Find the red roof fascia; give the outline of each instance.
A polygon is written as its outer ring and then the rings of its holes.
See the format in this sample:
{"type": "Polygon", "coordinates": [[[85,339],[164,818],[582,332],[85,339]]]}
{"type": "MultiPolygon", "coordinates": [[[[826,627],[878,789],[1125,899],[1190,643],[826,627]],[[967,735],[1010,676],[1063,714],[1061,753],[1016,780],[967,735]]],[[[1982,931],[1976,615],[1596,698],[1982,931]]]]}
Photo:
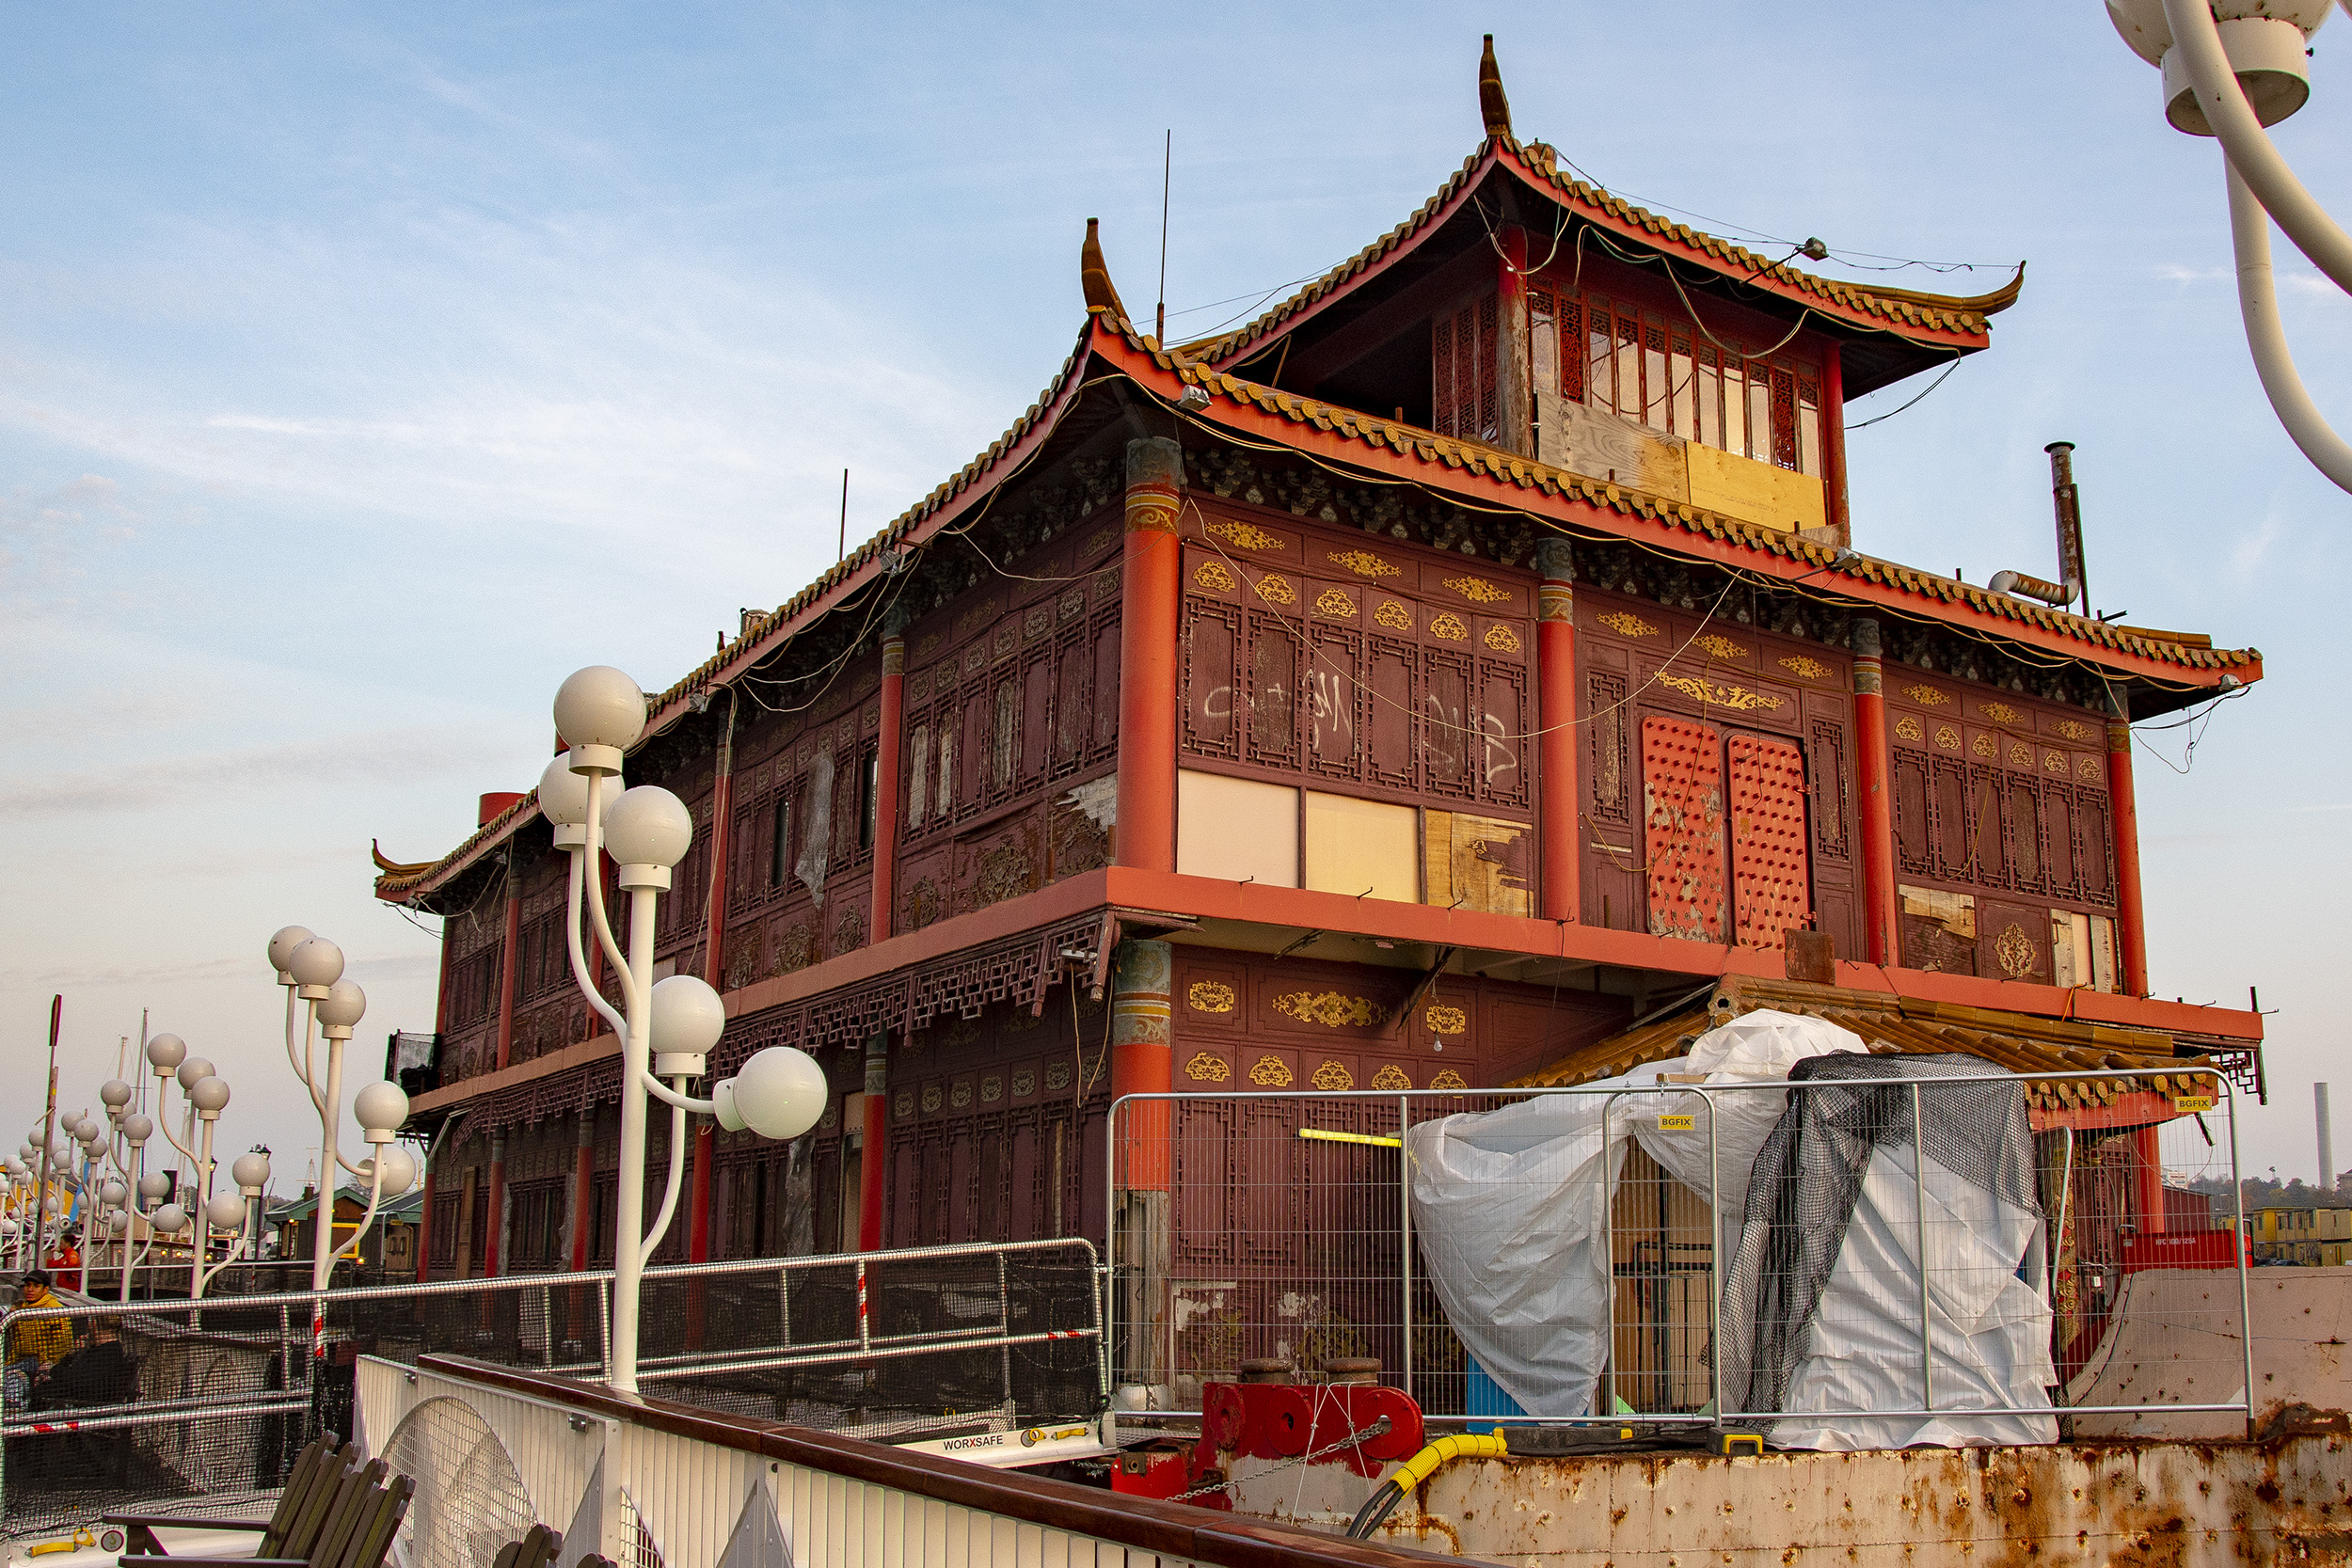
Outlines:
{"type": "MultiPolygon", "coordinates": [[[[1208,408],[1191,416],[1200,423],[1221,425],[1248,439],[1273,443],[1339,465],[1391,475],[1486,508],[1499,505],[1648,546],[1789,582],[1817,581],[1823,592],[1911,618],[1959,626],[2078,661],[2178,689],[2218,688],[2224,673],[2248,684],[2262,677],[2260,659],[2228,670],[2190,670],[2121,650],[2088,644],[2028,622],[2008,620],[1959,604],[1929,600],[1867,575],[1880,564],[1867,559],[1857,570],[1835,573],[1820,560],[1830,552],[1790,541],[1788,555],[1714,536],[1637,510],[1628,516],[1566,495],[1552,496],[1492,474],[1482,476],[1432,455],[1399,454],[1384,443],[1349,438],[1312,418],[1302,422],[1231,398],[1212,398],[1208,408]]],[[[1180,397],[1187,380],[1166,356],[1136,348],[1115,325],[1098,321],[1093,349],[1170,404],[1180,397]]],[[[1530,481],[1553,471],[1534,461],[1495,451],[1494,464],[1523,470],[1530,481]]],[[[1315,400],[1272,392],[1278,404],[1311,404],[1315,400]]],[[[1393,422],[1357,415],[1363,422],[1394,429],[1393,422]]],[[[1623,494],[1617,486],[1603,486],[1613,500],[1623,494]]]]}

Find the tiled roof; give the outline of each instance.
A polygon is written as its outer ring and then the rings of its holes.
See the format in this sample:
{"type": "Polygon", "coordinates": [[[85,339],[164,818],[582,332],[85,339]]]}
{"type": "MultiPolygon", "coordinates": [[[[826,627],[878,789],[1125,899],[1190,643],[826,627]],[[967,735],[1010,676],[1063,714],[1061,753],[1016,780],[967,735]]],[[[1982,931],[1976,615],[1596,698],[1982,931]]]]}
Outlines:
{"type": "Polygon", "coordinates": [[[1932,615],[1934,606],[1964,607],[1990,617],[2041,629],[2098,648],[2196,671],[2228,671],[2252,667],[2261,661],[2258,651],[2217,649],[2194,637],[2174,641],[1999,594],[1938,575],[1861,555],[1840,566],[1836,549],[1627,486],[1580,476],[1518,455],[1244,380],[1160,347],[1133,324],[1104,314],[1104,330],[1116,334],[1132,358],[1145,357],[1169,379],[1206,389],[1213,416],[1217,399],[1434,467],[1486,479],[1507,492],[1564,498],[1624,516],[1646,519],[1692,537],[1722,542],[1816,569],[1829,591],[1839,577],[1891,588],[1922,601],[1922,610],[1932,615]]]}
{"type": "MultiPolygon", "coordinates": [[[[921,543],[934,531],[943,511],[995,469],[1012,451],[1048,424],[1056,409],[1081,389],[1077,375],[1093,338],[1091,316],[1088,327],[1052,382],[1016,422],[979,454],[791,599],[756,621],[649,704],[648,739],[681,713],[690,695],[718,683],[723,673],[771,654],[881,566],[882,557],[903,546],[921,543]]],[[[468,862],[479,850],[503,838],[511,828],[536,815],[535,786],[448,854],[432,863],[414,865],[392,863],[376,850],[376,897],[394,901],[468,862]]]]}
{"type": "Polygon", "coordinates": [[[2039,1108],[2112,1104],[2121,1094],[2143,1089],[2170,1094],[2213,1093],[2218,1064],[2177,1057],[2167,1034],[2115,1030],[2021,1014],[1995,1014],[1968,1009],[1966,1022],[1936,1016],[1954,1009],[1823,988],[1809,999],[1792,985],[1761,994],[1754,988],[1725,988],[1712,1000],[1587,1046],[1507,1085],[1513,1087],[1572,1085],[1624,1074],[1643,1065],[1683,1055],[1698,1034],[1760,1006],[1820,1017],[1862,1037],[1874,1052],[1921,1054],[1961,1052],[2018,1074],[2112,1071],[2134,1073],[2132,1078],[2062,1080],[2031,1085],[2028,1099],[2039,1108]]]}
{"type": "Polygon", "coordinates": [[[2008,285],[1988,294],[1964,298],[1860,285],[1814,276],[1643,209],[1586,182],[1561,175],[1555,151],[1542,143],[1523,144],[1511,136],[1491,136],[1442,187],[1401,225],[1250,323],[1216,337],[1182,346],[1189,356],[1211,361],[1226,360],[1333,293],[1455,212],[1489,166],[1501,165],[1532,188],[1562,203],[1574,214],[1611,229],[1629,240],[1674,253],[1720,276],[1750,283],[1864,327],[1908,328],[1984,340],[1988,333],[1987,317],[2013,303],[2022,290],[2023,266],[2008,285]]]}

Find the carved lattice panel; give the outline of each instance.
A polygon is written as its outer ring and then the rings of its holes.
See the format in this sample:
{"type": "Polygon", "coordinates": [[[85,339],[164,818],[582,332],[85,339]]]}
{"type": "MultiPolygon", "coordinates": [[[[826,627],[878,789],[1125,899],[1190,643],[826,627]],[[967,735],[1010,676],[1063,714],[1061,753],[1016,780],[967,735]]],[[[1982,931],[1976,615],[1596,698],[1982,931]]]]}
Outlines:
{"type": "Polygon", "coordinates": [[[1736,945],[1763,948],[1782,947],[1787,929],[1805,927],[1810,919],[1809,870],[1806,847],[1804,759],[1796,744],[1778,738],[1736,733],[1728,741],[1727,753],[1736,945]]]}
{"type": "Polygon", "coordinates": [[[1651,715],[1642,724],[1645,859],[1647,866],[1649,927],[1654,934],[1721,943],[1725,940],[1725,883],[1722,754],[1718,733],[1708,723],[1651,715]]]}

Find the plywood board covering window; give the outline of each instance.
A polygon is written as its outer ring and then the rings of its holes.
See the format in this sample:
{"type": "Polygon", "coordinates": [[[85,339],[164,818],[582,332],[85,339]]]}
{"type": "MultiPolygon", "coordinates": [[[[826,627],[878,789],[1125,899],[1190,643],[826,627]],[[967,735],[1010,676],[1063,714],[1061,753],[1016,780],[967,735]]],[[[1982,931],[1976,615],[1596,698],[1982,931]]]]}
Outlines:
{"type": "Polygon", "coordinates": [[[1310,889],[1409,902],[1417,900],[1419,893],[1416,813],[1413,808],[1307,790],[1304,796],[1305,885],[1310,889]]]}
{"type": "Polygon", "coordinates": [[[1284,887],[1298,887],[1299,844],[1299,791],[1292,787],[1184,769],[1179,771],[1177,868],[1180,874],[1284,887]]]}

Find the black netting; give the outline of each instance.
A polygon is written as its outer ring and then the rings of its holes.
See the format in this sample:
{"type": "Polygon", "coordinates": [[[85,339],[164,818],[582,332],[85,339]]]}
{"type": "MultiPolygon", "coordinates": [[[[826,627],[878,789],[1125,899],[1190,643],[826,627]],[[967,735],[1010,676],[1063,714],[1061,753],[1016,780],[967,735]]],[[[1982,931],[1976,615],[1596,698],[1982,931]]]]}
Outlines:
{"type": "Polygon", "coordinates": [[[1788,1103],[1756,1160],[1738,1243],[1724,1277],[1720,1361],[1727,1409],[1779,1410],[1796,1364],[1805,1355],[1817,1307],[1842,1246],[1866,1168],[1877,1148],[1899,1145],[1907,1164],[1915,1132],[1926,1162],[2020,1210],[2040,1212],[2036,1176],[2023,1085],[2015,1081],[1915,1085],[1885,1080],[1983,1076],[1990,1069],[1982,1059],[1964,1055],[1836,1054],[1803,1059],[1791,1069],[1788,1103]]]}

